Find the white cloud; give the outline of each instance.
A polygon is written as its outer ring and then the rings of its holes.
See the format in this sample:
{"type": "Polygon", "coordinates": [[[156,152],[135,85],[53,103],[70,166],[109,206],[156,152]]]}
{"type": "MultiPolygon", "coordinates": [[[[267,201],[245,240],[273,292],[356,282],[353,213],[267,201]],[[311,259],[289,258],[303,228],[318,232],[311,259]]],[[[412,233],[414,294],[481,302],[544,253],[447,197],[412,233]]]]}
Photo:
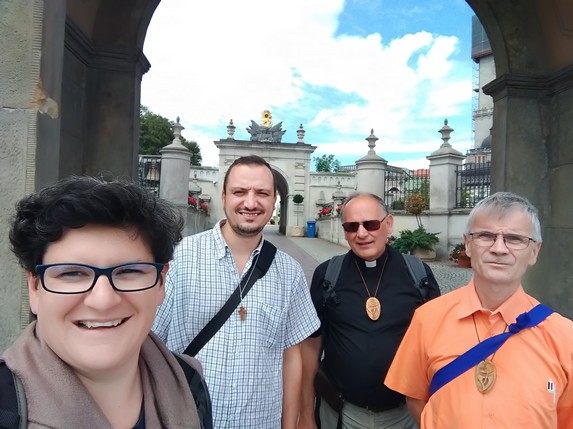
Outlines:
{"type": "MultiPolygon", "coordinates": [[[[445,117],[464,114],[471,96],[471,77],[454,72],[455,66],[450,57],[457,49],[457,39],[423,32],[407,34],[384,45],[381,35],[374,32],[366,37],[350,36],[335,36],[338,19],[343,7],[343,0],[293,0],[279,4],[255,0],[240,2],[228,0],[191,1],[185,0],[163,0],[157,8],[148,31],[144,51],[153,66],[142,83],[142,103],[153,111],[172,120],[178,115],[186,129],[183,134],[188,139],[197,141],[201,148],[204,165],[218,165],[217,150],[212,141],[226,137],[226,124],[233,119],[239,133],[266,108],[280,108],[298,114],[305,111],[309,116],[303,121],[308,137],[320,130],[318,153],[328,149],[329,153],[362,156],[369,150],[364,139],[373,126],[384,151],[399,152],[427,150],[426,142],[436,137],[435,148],[440,147],[436,132],[445,117]],[[203,132],[208,127],[220,130],[215,136],[203,132]]],[[[288,120],[274,115],[275,122],[288,120]]],[[[295,137],[296,128],[287,130],[295,137]]]]}

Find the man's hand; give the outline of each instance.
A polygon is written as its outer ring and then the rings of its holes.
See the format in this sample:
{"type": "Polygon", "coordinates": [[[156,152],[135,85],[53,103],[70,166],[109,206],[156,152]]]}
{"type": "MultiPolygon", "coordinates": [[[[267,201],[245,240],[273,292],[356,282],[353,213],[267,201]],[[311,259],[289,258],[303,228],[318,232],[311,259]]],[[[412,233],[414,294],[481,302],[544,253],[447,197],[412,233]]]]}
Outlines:
{"type": "Polygon", "coordinates": [[[406,397],[406,403],[409,411],[418,425],[420,427],[421,417],[421,413],[427,402],[425,401],[409,397],[406,397]]]}
{"type": "Polygon", "coordinates": [[[314,380],[318,370],[320,357],[322,350],[322,337],[310,337],[300,343],[302,359],[302,384],[300,410],[300,415],[298,425],[298,429],[317,429],[314,417],[314,409],[315,397],[314,380]]]}
{"type": "Polygon", "coordinates": [[[283,350],[283,393],[282,416],[282,421],[281,425],[282,429],[295,429],[297,424],[300,408],[299,398],[301,389],[302,367],[302,362],[300,345],[298,344],[283,350]]]}

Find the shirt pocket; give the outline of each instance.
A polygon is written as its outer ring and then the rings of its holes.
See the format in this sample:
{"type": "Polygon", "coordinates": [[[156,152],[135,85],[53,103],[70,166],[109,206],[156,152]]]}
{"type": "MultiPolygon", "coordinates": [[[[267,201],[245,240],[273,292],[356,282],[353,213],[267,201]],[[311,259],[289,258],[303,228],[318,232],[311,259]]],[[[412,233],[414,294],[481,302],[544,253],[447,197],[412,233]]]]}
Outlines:
{"type": "Polygon", "coordinates": [[[257,301],[253,311],[255,320],[254,324],[258,339],[261,345],[268,348],[272,348],[282,343],[282,336],[283,334],[280,328],[283,322],[282,310],[278,307],[276,307],[257,301]]]}

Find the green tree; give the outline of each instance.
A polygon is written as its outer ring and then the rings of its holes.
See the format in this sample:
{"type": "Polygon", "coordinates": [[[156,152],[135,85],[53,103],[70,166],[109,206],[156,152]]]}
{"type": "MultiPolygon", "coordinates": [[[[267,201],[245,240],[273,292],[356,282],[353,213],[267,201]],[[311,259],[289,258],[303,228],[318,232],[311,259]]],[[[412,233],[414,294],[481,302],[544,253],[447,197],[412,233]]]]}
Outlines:
{"type": "Polygon", "coordinates": [[[337,172],[340,167],[340,161],[334,158],[334,155],[327,155],[325,154],[319,157],[313,157],[313,159],[315,166],[317,172],[337,172]]]}
{"type": "MultiPolygon", "coordinates": [[[[163,116],[153,113],[145,106],[140,106],[140,146],[139,153],[143,155],[159,155],[162,148],[170,144],[174,138],[174,134],[169,120],[163,116]]],[[[191,151],[191,165],[201,165],[202,159],[200,148],[196,142],[187,140],[181,135],[181,144],[191,151]]]]}

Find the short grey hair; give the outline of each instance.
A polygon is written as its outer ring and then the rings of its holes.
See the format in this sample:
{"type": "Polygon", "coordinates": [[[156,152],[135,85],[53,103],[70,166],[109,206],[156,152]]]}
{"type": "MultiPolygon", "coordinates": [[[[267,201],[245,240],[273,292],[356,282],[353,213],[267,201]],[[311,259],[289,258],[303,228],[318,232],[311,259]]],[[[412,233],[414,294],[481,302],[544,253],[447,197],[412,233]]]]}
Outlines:
{"type": "Polygon", "coordinates": [[[342,211],[341,220],[344,220],[344,210],[348,203],[352,200],[358,197],[369,197],[375,200],[379,203],[383,210],[385,214],[390,214],[389,210],[386,204],[382,198],[377,195],[373,193],[358,192],[350,195],[344,200],[342,207],[342,211]]]}
{"type": "Polygon", "coordinates": [[[542,242],[541,228],[537,208],[526,198],[511,192],[498,192],[478,202],[469,215],[467,222],[465,234],[470,234],[474,219],[477,214],[483,212],[488,212],[493,214],[504,215],[516,209],[518,209],[530,216],[532,225],[533,239],[537,242],[542,242]]]}

